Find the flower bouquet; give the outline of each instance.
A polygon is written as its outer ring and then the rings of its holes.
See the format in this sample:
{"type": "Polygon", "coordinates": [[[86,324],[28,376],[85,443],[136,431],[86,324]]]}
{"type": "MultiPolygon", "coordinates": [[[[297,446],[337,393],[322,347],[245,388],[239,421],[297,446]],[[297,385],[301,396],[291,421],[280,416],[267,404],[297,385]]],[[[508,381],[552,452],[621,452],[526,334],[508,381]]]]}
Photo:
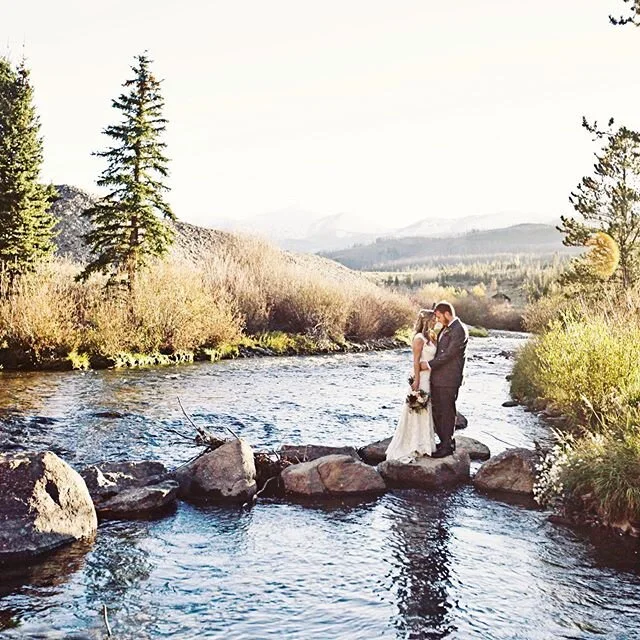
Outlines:
{"type": "MultiPolygon", "coordinates": [[[[425,410],[428,406],[430,401],[430,393],[422,389],[415,391],[412,390],[406,397],[406,402],[411,410],[418,412],[425,410]]],[[[412,385],[414,380],[413,376],[409,376],[409,384],[412,385]]]]}

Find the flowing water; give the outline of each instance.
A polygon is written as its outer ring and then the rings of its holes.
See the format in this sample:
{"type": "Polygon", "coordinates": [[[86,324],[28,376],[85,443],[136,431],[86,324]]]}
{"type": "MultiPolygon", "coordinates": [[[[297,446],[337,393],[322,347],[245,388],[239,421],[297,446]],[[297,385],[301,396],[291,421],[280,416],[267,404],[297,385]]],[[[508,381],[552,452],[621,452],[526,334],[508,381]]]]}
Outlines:
{"type": "MultiPolygon", "coordinates": [[[[319,638],[458,638],[463,639],[640,638],[640,564],[637,541],[602,532],[575,531],[549,523],[544,513],[523,502],[489,499],[468,485],[451,491],[396,490],[375,498],[308,504],[259,501],[253,508],[179,505],[175,513],[158,520],[102,523],[95,544],[69,546],[30,568],[0,573],[0,638],[106,638],[105,605],[114,638],[319,638]]],[[[402,401],[411,353],[407,350],[345,355],[241,360],[167,368],[89,372],[0,374],[0,450],[50,448],[77,468],[100,460],[155,459],[174,467],[196,453],[175,431],[194,435],[179,408],[178,396],[194,420],[223,435],[228,427],[259,448],[274,448],[284,443],[363,444],[391,435],[402,401]]],[[[510,446],[529,446],[549,438],[548,430],[533,414],[500,405],[508,396],[509,353],[523,343],[524,335],[495,332],[487,339],[471,339],[466,383],[461,390],[458,408],[470,419],[465,434],[487,443],[494,454],[510,446]]]]}

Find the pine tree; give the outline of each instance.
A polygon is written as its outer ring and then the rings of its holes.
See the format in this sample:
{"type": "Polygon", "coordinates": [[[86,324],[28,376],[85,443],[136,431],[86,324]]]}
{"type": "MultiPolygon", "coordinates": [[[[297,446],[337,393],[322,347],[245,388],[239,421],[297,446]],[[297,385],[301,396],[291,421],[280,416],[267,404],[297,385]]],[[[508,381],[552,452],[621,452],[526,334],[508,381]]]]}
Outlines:
{"type": "Polygon", "coordinates": [[[571,194],[570,201],[574,208],[581,216],[582,220],[561,216],[562,223],[558,228],[565,236],[563,243],[568,246],[586,246],[595,232],[603,231],[614,240],[620,254],[615,278],[625,290],[640,280],[640,133],[622,127],[615,129],[611,119],[607,131],[598,130],[597,125],[590,125],[583,118],[583,126],[599,140],[606,141],[601,152],[596,154],[595,175],[584,177],[575,192],[571,194]]]}
{"type": "Polygon", "coordinates": [[[134,78],[124,82],[123,87],[130,90],[112,101],[112,106],[123,114],[121,122],[102,131],[116,142],[113,147],[93,154],[106,159],[107,165],[97,184],[110,192],[93,207],[83,213],[92,220],[93,228],[85,237],[95,257],[80,275],[79,279],[86,279],[93,271],[110,275],[110,284],[124,283],[131,290],[134,285],[137,272],[146,265],[151,257],[165,255],[173,240],[173,232],[161,218],[175,220],[175,216],[162,196],[169,188],[161,181],[168,176],[167,165],[168,159],[164,154],[166,143],[159,141],[167,122],[163,115],[164,102],[160,90],[160,83],[151,72],[149,58],[143,54],[135,58],[136,62],[132,67],[134,78]]]}
{"type": "Polygon", "coordinates": [[[40,123],[33,104],[33,88],[24,61],[14,68],[6,58],[0,58],[0,272],[8,275],[10,283],[18,275],[33,269],[36,264],[51,255],[55,249],[53,228],[56,221],[48,211],[56,193],[54,187],[42,185],[39,181],[40,171],[43,159],[43,144],[39,135],[40,123]]]}

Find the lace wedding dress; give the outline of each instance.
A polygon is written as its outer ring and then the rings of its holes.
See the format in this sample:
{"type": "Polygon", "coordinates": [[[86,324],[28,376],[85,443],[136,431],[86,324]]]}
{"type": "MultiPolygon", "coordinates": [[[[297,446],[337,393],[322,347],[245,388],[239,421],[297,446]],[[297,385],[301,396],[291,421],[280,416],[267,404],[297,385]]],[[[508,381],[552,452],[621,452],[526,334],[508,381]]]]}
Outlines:
{"type": "MultiPolygon", "coordinates": [[[[431,402],[426,409],[421,411],[412,411],[404,401],[396,430],[386,453],[386,460],[393,459],[408,462],[417,457],[425,455],[430,455],[436,450],[435,435],[431,402]]],[[[420,361],[430,361],[436,354],[436,345],[425,341],[421,355],[420,361]]],[[[430,371],[421,371],[420,378],[420,388],[430,393],[430,371]]],[[[407,392],[411,391],[410,387],[407,392]]]]}

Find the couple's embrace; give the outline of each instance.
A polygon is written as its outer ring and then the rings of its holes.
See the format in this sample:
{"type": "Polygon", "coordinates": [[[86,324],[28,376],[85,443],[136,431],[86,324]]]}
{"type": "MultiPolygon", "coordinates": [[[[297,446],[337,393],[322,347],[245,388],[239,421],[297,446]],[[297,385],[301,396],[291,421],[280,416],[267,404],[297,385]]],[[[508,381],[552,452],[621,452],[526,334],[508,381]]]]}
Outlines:
{"type": "Polygon", "coordinates": [[[458,391],[462,383],[468,337],[468,330],[456,316],[453,306],[447,302],[439,302],[432,310],[424,309],[419,312],[414,328],[415,335],[412,342],[413,370],[410,380],[411,390],[402,408],[400,418],[394,435],[386,453],[387,460],[393,459],[408,462],[425,455],[440,458],[450,455],[455,451],[454,434],[458,391]],[[443,329],[436,335],[436,327],[439,323],[443,329]]]}

